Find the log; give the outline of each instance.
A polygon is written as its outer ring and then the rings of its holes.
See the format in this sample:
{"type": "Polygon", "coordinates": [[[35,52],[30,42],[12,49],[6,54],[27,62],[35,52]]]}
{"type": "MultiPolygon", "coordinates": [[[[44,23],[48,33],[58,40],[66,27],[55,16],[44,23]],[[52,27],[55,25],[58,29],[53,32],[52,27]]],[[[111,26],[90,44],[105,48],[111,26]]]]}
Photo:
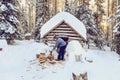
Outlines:
{"type": "Polygon", "coordinates": [[[45,53],[40,53],[39,58],[39,62],[41,63],[45,63],[46,62],[46,58],[45,53]]]}
{"type": "Polygon", "coordinates": [[[70,30],[61,30],[63,31],[59,30],[55,30],[51,32],[58,33],[74,33],[74,31],[70,30]]]}
{"type": "Polygon", "coordinates": [[[65,31],[70,30],[68,31],[73,31],[73,29],[69,28],[57,28],[53,30],[65,31]]]}
{"type": "Polygon", "coordinates": [[[54,60],[54,56],[51,54],[49,54],[47,58],[47,59],[51,61],[54,60]]]}
{"type": "Polygon", "coordinates": [[[48,36],[53,36],[53,34],[59,35],[60,37],[60,35],[69,36],[75,36],[76,38],[76,36],[79,37],[80,37],[80,35],[74,32],[69,33],[65,32],[67,33],[59,32],[52,32],[47,35],[48,36]]]}

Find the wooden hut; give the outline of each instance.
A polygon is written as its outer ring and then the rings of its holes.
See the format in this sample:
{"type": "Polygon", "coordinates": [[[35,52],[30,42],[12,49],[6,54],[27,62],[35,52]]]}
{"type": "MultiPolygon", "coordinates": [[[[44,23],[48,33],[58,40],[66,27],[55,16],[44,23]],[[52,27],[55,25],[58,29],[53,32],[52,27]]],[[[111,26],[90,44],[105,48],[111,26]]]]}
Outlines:
{"type": "Polygon", "coordinates": [[[55,34],[60,37],[62,36],[63,37],[69,37],[70,40],[77,40],[82,41],[86,40],[86,29],[83,23],[81,22],[75,17],[69,13],[65,12],[60,12],[62,13],[59,13],[52,18],[42,26],[41,31],[41,38],[47,39],[49,43],[50,41],[51,43],[54,42],[53,37],[54,33],[55,34]]]}

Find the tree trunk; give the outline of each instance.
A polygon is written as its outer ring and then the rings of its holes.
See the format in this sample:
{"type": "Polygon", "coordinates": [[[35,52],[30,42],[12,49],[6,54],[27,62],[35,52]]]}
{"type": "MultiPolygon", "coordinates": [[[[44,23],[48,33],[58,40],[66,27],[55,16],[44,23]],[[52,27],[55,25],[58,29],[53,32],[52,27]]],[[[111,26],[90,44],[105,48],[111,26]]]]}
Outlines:
{"type": "Polygon", "coordinates": [[[6,39],[8,45],[13,45],[14,44],[14,40],[12,39],[6,39]]]}

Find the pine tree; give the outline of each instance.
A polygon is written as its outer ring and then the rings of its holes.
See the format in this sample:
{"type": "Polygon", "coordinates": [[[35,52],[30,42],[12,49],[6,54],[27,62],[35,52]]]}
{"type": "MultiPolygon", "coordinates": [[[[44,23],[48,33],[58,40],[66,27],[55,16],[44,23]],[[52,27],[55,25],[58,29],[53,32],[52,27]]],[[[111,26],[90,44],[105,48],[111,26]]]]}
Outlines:
{"type": "Polygon", "coordinates": [[[96,19],[97,25],[97,26],[102,27],[100,25],[103,20],[102,18],[105,13],[104,8],[102,4],[104,3],[104,0],[95,0],[96,6],[97,4],[97,9],[95,13],[94,14],[96,19]]]}
{"type": "Polygon", "coordinates": [[[97,20],[98,18],[98,24],[99,26],[100,22],[102,22],[102,17],[104,14],[105,13],[104,8],[102,4],[104,3],[104,0],[95,0],[96,6],[97,4],[97,9],[96,13],[98,16],[97,20]]]}
{"type": "Polygon", "coordinates": [[[17,27],[19,23],[19,20],[17,18],[17,10],[15,6],[13,5],[13,1],[11,0],[4,0],[0,2],[0,38],[5,38],[7,40],[8,44],[12,42],[10,41],[12,41],[16,38],[20,38],[20,36],[18,35],[20,35],[17,27]]]}
{"type": "Polygon", "coordinates": [[[97,44],[95,45],[101,49],[102,49],[102,47],[104,43],[103,34],[104,34],[101,27],[100,26],[99,24],[98,26],[98,14],[97,13],[93,13],[94,20],[97,32],[97,38],[94,42],[97,44]]]}
{"type": "Polygon", "coordinates": [[[14,3],[17,8],[18,6],[18,10],[17,15],[19,16],[17,16],[19,20],[20,24],[18,25],[21,27],[19,27],[22,39],[23,38],[24,38],[25,33],[29,32],[28,31],[28,27],[29,29],[28,24],[26,13],[26,11],[25,13],[26,9],[26,8],[22,6],[24,5],[21,6],[20,2],[18,0],[14,0],[14,2],[12,3],[14,3]]]}
{"type": "Polygon", "coordinates": [[[41,27],[49,18],[49,13],[48,0],[38,0],[36,7],[36,18],[37,16],[36,23],[37,21],[36,27],[41,27]]]}
{"type": "Polygon", "coordinates": [[[40,29],[45,22],[49,19],[49,13],[48,0],[37,0],[36,9],[36,15],[37,13],[36,18],[36,27],[34,31],[34,34],[35,40],[39,40],[40,38],[40,29]]]}
{"type": "Polygon", "coordinates": [[[117,22],[114,28],[114,34],[115,32],[114,37],[114,45],[117,53],[120,55],[120,4],[117,9],[117,15],[116,13],[117,21],[117,22]]]}
{"type": "Polygon", "coordinates": [[[94,16],[93,18],[92,11],[88,8],[89,7],[84,4],[80,5],[75,11],[75,15],[79,20],[83,22],[87,30],[87,35],[88,49],[89,47],[90,42],[91,43],[95,43],[97,47],[98,45],[98,29],[96,24],[95,21],[94,16]]]}
{"type": "MultiPolygon", "coordinates": [[[[105,13],[104,7],[103,6],[104,0],[95,0],[95,4],[97,5],[97,9],[96,12],[93,13],[94,16],[96,20],[95,21],[98,28],[101,29],[101,26],[102,25],[100,25],[103,20],[103,18],[102,18],[105,13]]],[[[101,35],[100,32],[99,34],[101,35]]],[[[103,30],[99,30],[101,31],[103,30]]]]}
{"type": "Polygon", "coordinates": [[[65,12],[70,12],[71,14],[71,9],[69,5],[68,0],[65,0],[65,12]]]}

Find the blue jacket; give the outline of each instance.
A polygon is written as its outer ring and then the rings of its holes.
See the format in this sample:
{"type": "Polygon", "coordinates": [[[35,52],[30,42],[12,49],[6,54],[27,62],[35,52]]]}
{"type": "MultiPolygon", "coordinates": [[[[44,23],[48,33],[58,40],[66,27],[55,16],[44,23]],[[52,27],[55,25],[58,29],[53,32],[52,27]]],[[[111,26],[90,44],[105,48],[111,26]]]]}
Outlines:
{"type": "Polygon", "coordinates": [[[58,48],[62,47],[66,45],[66,43],[62,38],[58,38],[56,41],[56,43],[53,49],[55,49],[57,47],[58,48]]]}

